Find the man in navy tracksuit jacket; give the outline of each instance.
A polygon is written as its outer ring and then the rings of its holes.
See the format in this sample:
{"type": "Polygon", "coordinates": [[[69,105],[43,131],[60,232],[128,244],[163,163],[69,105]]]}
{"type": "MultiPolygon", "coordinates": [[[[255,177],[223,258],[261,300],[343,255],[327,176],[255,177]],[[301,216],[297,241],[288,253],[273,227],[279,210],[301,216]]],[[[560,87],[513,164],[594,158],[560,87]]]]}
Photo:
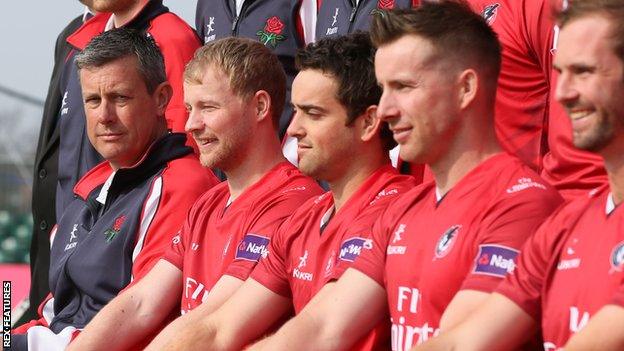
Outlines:
{"type": "MultiPolygon", "coordinates": [[[[58,164],[58,184],[56,196],[57,221],[73,198],[73,187],[82,176],[101,161],[101,157],[89,143],[85,131],[80,84],[74,61],[75,55],[83,49],[92,38],[106,30],[120,26],[140,31],[154,38],[164,57],[167,77],[173,88],[173,96],[165,114],[167,122],[167,128],[175,132],[183,131],[187,116],[183,102],[182,80],[181,79],[185,64],[191,59],[194,51],[201,45],[195,33],[184,21],[172,13],[162,4],[162,0],[140,0],[133,3],[136,13],[133,17],[124,19],[117,13],[100,13],[86,22],[76,31],[68,37],[67,41],[73,48],[65,63],[60,80],[63,99],[58,118],[60,130],[60,144],[58,164]]],[[[106,8],[95,8],[95,10],[106,10],[106,8]]]]}
{"type": "Polygon", "coordinates": [[[86,115],[86,133],[92,145],[106,160],[85,174],[74,188],[75,198],[67,207],[51,237],[50,298],[40,307],[41,319],[27,324],[13,331],[13,349],[44,350],[63,349],[103,306],[129,284],[145,275],[160,257],[164,249],[182,224],[188,209],[201,194],[217,183],[215,176],[206,172],[185,142],[185,134],[168,132],[164,115],[172,93],[171,84],[166,80],[163,57],[154,41],[143,34],[129,29],[115,29],[98,36],[76,57],[86,115]]]}
{"type": "Polygon", "coordinates": [[[371,14],[378,10],[387,10],[395,8],[408,8],[420,2],[417,0],[322,0],[318,12],[316,26],[316,40],[326,37],[348,34],[358,30],[365,31],[369,30],[371,19],[371,14]]]}
{"type": "MultiPolygon", "coordinates": [[[[60,34],[55,57],[55,68],[44,113],[35,166],[36,179],[33,186],[33,217],[35,221],[31,246],[31,270],[32,274],[30,310],[36,312],[37,307],[46,295],[49,265],[49,233],[74,197],[73,186],[87,171],[102,161],[101,157],[93,148],[85,135],[84,110],[74,57],[92,38],[106,29],[118,26],[137,29],[150,35],[157,43],[164,57],[167,77],[173,87],[173,96],[165,114],[168,129],[178,132],[183,131],[187,115],[184,107],[181,76],[185,66],[201,43],[191,27],[165,7],[160,0],[139,0],[130,3],[121,9],[114,9],[115,2],[90,2],[90,6],[101,13],[89,19],[77,18],[60,34]],[[116,15],[127,11],[132,17],[124,18],[116,15]]],[[[31,319],[37,313],[30,313],[31,319]]]]}

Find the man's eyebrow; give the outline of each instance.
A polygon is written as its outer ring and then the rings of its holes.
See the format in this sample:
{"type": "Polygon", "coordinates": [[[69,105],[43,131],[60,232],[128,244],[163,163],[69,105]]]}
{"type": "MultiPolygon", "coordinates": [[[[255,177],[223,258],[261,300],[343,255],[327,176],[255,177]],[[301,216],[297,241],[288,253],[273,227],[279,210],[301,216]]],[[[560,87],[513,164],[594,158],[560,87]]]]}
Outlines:
{"type": "Polygon", "coordinates": [[[317,105],[309,104],[293,104],[293,106],[305,112],[309,112],[311,110],[317,110],[322,113],[326,113],[328,111],[323,108],[317,105]]]}

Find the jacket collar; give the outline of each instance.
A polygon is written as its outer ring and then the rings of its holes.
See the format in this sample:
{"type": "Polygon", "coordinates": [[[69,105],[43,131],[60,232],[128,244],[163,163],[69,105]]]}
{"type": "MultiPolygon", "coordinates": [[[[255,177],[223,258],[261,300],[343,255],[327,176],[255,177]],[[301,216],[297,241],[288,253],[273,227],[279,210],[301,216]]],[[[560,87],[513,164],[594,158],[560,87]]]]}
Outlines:
{"type": "MultiPolygon", "coordinates": [[[[168,162],[174,159],[180,158],[189,154],[192,152],[192,148],[185,145],[186,137],[185,133],[169,133],[154,142],[135,165],[117,170],[111,186],[112,189],[120,184],[131,187],[139,183],[152,176],[168,162]]],[[[82,198],[86,200],[90,193],[101,185],[109,178],[113,171],[109,162],[104,161],[92,169],[83,176],[74,188],[74,193],[82,198]]]]}
{"type": "MultiPolygon", "coordinates": [[[[112,15],[111,13],[99,13],[87,21],[77,30],[67,38],[67,42],[79,50],[83,50],[92,38],[100,34],[105,30],[106,24],[112,15]]],[[[162,14],[169,12],[169,9],[163,5],[162,0],[150,0],[133,19],[128,22],[124,27],[131,28],[141,31],[147,31],[152,20],[162,14]]]]}

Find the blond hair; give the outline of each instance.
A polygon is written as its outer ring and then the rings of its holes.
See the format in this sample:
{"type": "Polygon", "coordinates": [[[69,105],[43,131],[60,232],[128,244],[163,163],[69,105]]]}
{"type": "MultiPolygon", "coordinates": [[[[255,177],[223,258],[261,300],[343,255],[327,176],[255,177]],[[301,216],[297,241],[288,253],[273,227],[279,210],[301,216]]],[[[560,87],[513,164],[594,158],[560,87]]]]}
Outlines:
{"type": "Polygon", "coordinates": [[[273,125],[277,127],[285,104],[286,86],[286,76],[283,68],[276,55],[259,42],[245,38],[229,37],[206,44],[195,52],[194,57],[187,65],[184,74],[184,82],[191,84],[201,84],[205,72],[208,67],[217,68],[229,78],[229,86],[235,94],[245,99],[250,97],[260,90],[266,91],[271,99],[273,125]]]}

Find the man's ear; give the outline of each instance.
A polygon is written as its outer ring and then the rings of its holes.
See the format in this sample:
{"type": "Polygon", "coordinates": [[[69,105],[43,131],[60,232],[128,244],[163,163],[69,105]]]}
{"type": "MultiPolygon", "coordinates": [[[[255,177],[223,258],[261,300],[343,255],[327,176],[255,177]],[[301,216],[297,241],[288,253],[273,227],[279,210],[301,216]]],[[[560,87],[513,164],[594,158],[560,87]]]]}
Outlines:
{"type": "Polygon", "coordinates": [[[480,82],[479,77],[476,71],[472,69],[465,69],[460,75],[458,79],[459,87],[459,93],[458,100],[460,108],[464,109],[472,103],[476,97],[480,82]]]}
{"type": "Polygon", "coordinates": [[[370,105],[359,118],[360,133],[360,137],[362,141],[368,141],[378,136],[381,126],[381,120],[376,116],[377,106],[375,105],[370,105]]]}
{"type": "Polygon", "coordinates": [[[156,105],[158,110],[158,114],[164,116],[168,104],[172,96],[173,92],[172,88],[169,82],[165,81],[158,85],[153,94],[154,99],[155,97],[156,105]]]}
{"type": "Polygon", "coordinates": [[[271,98],[267,92],[263,90],[260,90],[255,93],[253,98],[255,101],[255,109],[257,121],[259,122],[267,118],[270,119],[272,118],[271,113],[271,98]]]}

